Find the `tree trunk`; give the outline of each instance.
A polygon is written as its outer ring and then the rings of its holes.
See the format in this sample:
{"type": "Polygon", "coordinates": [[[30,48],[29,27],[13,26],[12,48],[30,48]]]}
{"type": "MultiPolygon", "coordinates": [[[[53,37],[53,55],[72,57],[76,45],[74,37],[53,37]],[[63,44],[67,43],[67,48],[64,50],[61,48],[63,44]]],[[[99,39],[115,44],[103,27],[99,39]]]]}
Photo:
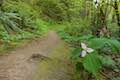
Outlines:
{"type": "Polygon", "coordinates": [[[2,6],[4,1],[2,0],[0,0],[0,11],[3,11],[2,6]]]}
{"type": "MultiPolygon", "coordinates": [[[[118,2],[116,1],[114,2],[114,10],[115,10],[115,14],[117,19],[117,23],[119,27],[119,35],[120,35],[120,14],[119,14],[119,6],[118,6],[118,2]]],[[[119,37],[120,37],[120,36],[119,37]]]]}
{"type": "Polygon", "coordinates": [[[101,7],[100,7],[98,12],[97,12],[95,17],[92,23],[93,25],[93,30],[94,28],[93,32],[93,36],[94,35],[98,37],[102,36],[107,37],[111,36],[110,35],[107,27],[106,17],[106,14],[104,12],[101,7]]]}
{"type": "Polygon", "coordinates": [[[117,20],[117,23],[119,27],[120,25],[120,18],[118,5],[117,1],[115,1],[114,4],[114,8],[117,20]]]}

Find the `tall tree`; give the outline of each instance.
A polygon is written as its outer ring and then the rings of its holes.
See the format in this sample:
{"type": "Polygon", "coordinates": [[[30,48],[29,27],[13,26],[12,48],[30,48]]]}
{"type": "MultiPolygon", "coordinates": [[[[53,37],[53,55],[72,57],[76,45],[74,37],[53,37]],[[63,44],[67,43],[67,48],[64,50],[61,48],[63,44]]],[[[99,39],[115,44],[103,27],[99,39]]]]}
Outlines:
{"type": "Polygon", "coordinates": [[[117,21],[118,26],[120,26],[120,17],[119,8],[119,4],[118,6],[119,2],[120,1],[114,0],[114,10],[116,15],[117,21]]]}
{"type": "Polygon", "coordinates": [[[93,30],[93,34],[96,36],[109,36],[109,32],[107,26],[107,21],[106,21],[108,16],[109,10],[109,5],[106,5],[108,4],[104,1],[106,0],[94,0],[94,5],[96,9],[95,10],[94,16],[92,22],[93,30]]]}

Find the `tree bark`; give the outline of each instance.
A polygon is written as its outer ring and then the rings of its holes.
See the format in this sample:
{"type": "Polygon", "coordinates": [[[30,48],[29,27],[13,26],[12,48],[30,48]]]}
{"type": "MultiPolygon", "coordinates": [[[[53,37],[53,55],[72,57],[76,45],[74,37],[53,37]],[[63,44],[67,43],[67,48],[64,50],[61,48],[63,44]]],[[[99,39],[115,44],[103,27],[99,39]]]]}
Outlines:
{"type": "MultiPolygon", "coordinates": [[[[120,14],[119,14],[119,5],[118,5],[118,2],[116,1],[114,2],[114,10],[115,10],[115,14],[117,19],[117,23],[119,27],[119,35],[120,35],[120,14]]],[[[120,36],[119,37],[120,37],[120,36]]]]}
{"type": "Polygon", "coordinates": [[[117,20],[117,23],[119,27],[120,25],[120,16],[119,12],[118,3],[116,0],[114,3],[114,8],[117,20]]]}
{"type": "Polygon", "coordinates": [[[94,31],[93,29],[93,35],[97,36],[98,37],[102,36],[107,37],[111,36],[110,35],[107,27],[106,16],[106,12],[105,14],[103,10],[100,6],[99,9],[98,13],[97,11],[95,18],[94,16],[93,24],[94,28],[93,26],[94,31]]]}
{"type": "Polygon", "coordinates": [[[3,0],[0,0],[0,11],[3,11],[2,6],[4,2],[3,0]]]}

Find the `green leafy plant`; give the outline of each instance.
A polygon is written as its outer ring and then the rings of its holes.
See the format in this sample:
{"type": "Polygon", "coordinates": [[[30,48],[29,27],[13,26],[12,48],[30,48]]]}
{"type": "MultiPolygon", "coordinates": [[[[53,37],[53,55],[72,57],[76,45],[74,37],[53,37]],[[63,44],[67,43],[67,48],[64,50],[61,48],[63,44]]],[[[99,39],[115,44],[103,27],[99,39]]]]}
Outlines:
{"type": "Polygon", "coordinates": [[[34,33],[39,34],[41,34],[45,32],[47,32],[50,27],[47,22],[44,21],[40,19],[36,19],[36,24],[35,22],[36,26],[36,32],[34,33]]]}
{"type": "Polygon", "coordinates": [[[88,43],[90,47],[96,49],[96,50],[104,48],[105,45],[108,45],[108,47],[111,47],[113,52],[120,53],[120,42],[118,40],[105,38],[92,38],[94,39],[90,39],[88,43]]]}
{"type": "Polygon", "coordinates": [[[17,14],[13,13],[8,13],[0,11],[0,21],[4,26],[5,30],[9,33],[10,33],[14,31],[19,32],[20,30],[21,29],[17,26],[19,26],[17,22],[14,20],[20,20],[20,19],[17,14]]]}
{"type": "Polygon", "coordinates": [[[83,63],[84,68],[89,72],[96,76],[97,76],[97,75],[102,67],[101,60],[99,59],[99,55],[96,53],[92,53],[90,54],[84,58],[82,63],[83,63]]]}
{"type": "MultiPolygon", "coordinates": [[[[82,65],[76,68],[78,69],[82,67],[81,66],[83,66],[84,70],[86,70],[90,73],[91,73],[97,78],[101,71],[104,65],[105,66],[111,66],[109,65],[114,66],[116,64],[112,59],[111,57],[107,56],[102,56],[105,55],[102,51],[104,51],[104,47],[105,48],[105,52],[108,53],[109,53],[109,49],[106,49],[105,45],[109,45],[106,47],[110,47],[111,51],[112,54],[116,54],[114,53],[119,54],[120,52],[120,42],[118,40],[105,38],[93,38],[95,37],[91,38],[87,37],[87,38],[85,37],[80,38],[85,40],[84,41],[88,43],[88,46],[91,47],[87,49],[91,50],[89,49],[91,48],[95,50],[93,51],[95,52],[89,53],[83,57],[81,56],[82,50],[80,47],[74,49],[72,53],[72,57],[71,59],[75,61],[75,63],[76,61],[78,66],[78,64],[82,65]]],[[[85,55],[85,52],[84,53],[85,55]]]]}
{"type": "Polygon", "coordinates": [[[97,76],[97,75],[102,67],[101,61],[97,52],[94,51],[94,52],[89,53],[84,56],[81,56],[82,50],[81,48],[76,48],[78,49],[74,49],[72,55],[72,61],[74,59],[75,60],[79,63],[80,61],[80,65],[82,63],[81,67],[82,66],[83,66],[85,70],[86,70],[91,73],[95,76],[97,76]]]}
{"type": "Polygon", "coordinates": [[[36,9],[29,4],[24,1],[19,1],[21,0],[17,1],[13,1],[9,0],[11,1],[7,1],[4,3],[3,10],[6,12],[14,13],[18,14],[21,19],[19,22],[20,27],[23,29],[32,29],[32,31],[35,27],[34,28],[35,24],[36,18],[39,18],[39,14],[36,9]]]}

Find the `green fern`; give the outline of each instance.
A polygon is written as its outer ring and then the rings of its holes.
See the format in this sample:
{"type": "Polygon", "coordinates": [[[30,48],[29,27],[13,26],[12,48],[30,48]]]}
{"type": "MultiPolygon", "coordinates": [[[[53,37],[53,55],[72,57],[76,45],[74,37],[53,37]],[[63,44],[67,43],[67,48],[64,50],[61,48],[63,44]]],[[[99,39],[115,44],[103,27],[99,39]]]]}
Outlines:
{"type": "Polygon", "coordinates": [[[19,24],[14,20],[16,20],[20,19],[17,14],[13,13],[7,13],[0,11],[0,21],[4,26],[5,30],[9,33],[11,33],[13,31],[17,32],[21,31],[19,27],[18,28],[19,24]]]}

